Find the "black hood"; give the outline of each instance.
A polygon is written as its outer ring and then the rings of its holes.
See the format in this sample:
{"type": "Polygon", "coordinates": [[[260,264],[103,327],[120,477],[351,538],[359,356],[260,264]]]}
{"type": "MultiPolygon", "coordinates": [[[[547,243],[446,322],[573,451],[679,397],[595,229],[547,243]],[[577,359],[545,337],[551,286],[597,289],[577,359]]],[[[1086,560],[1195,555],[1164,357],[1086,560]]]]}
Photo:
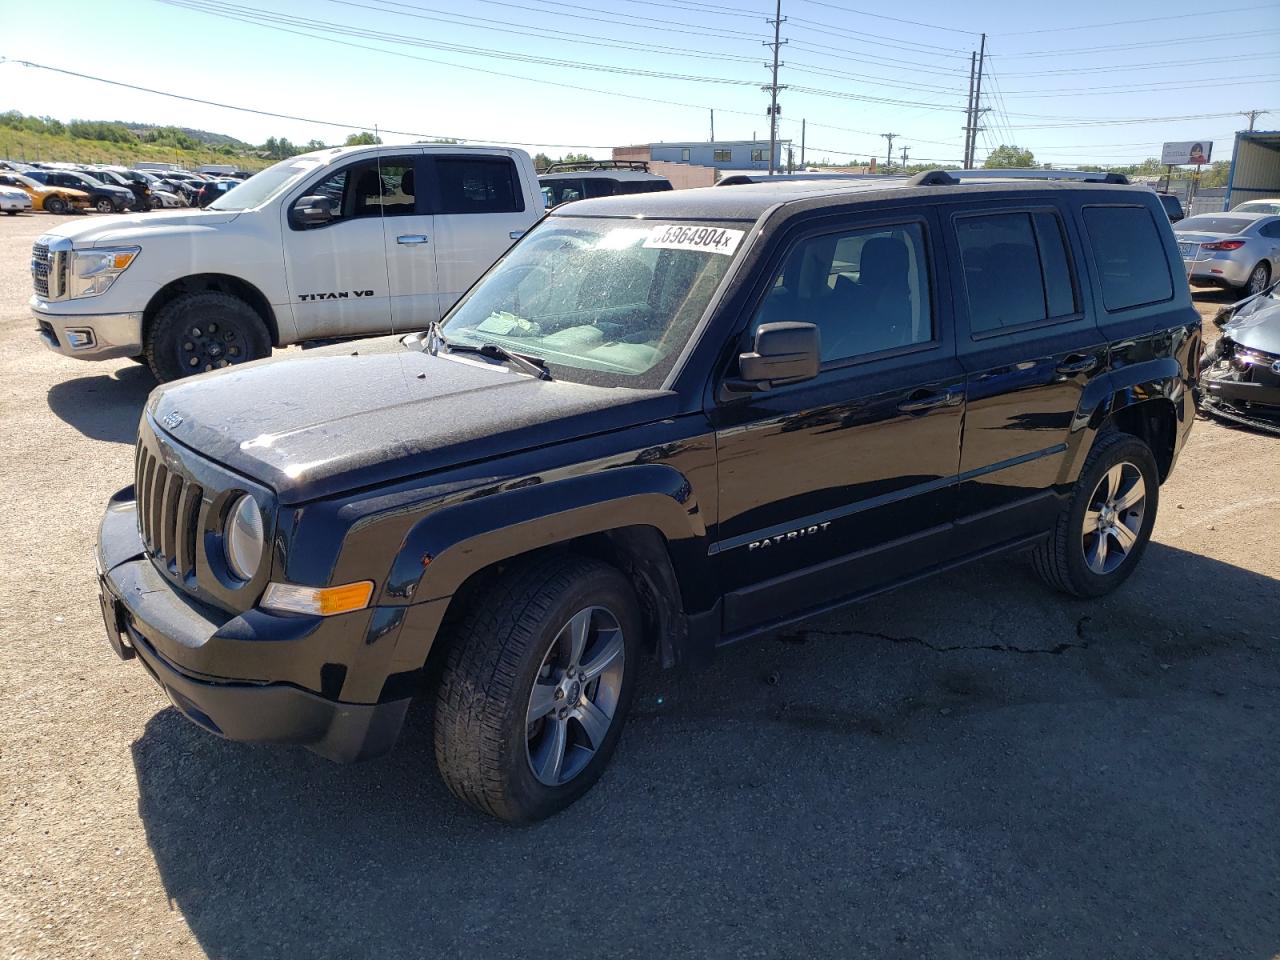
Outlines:
{"type": "Polygon", "coordinates": [[[307,500],[675,415],[676,394],[540,380],[500,365],[430,356],[388,337],[235,367],[159,387],[148,401],[148,412],[158,428],[201,455],[273,488],[285,505],[307,500]]]}

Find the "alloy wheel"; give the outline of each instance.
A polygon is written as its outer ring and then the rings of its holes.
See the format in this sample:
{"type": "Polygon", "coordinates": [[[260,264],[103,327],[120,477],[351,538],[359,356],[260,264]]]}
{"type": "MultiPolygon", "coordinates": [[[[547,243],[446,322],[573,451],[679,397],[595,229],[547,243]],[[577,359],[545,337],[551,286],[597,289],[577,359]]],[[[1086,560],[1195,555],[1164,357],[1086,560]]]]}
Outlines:
{"type": "Polygon", "coordinates": [[[1266,265],[1260,263],[1251,273],[1248,285],[1248,293],[1251,295],[1259,294],[1266,287],[1268,278],[1266,265]]]}
{"type": "Polygon", "coordinates": [[[1131,463],[1124,461],[1113,466],[1104,474],[1090,498],[1082,524],[1082,546],[1086,563],[1091,572],[1100,575],[1109,574],[1121,566],[1137,545],[1145,514],[1146,500],[1146,487],[1141,471],[1131,463]]]}
{"type": "Polygon", "coordinates": [[[605,607],[593,606],[577,612],[558,631],[544,657],[534,681],[526,712],[526,752],[532,774],[542,783],[555,788],[579,776],[603,744],[617,713],[625,665],[625,640],[617,617],[605,607]]]}

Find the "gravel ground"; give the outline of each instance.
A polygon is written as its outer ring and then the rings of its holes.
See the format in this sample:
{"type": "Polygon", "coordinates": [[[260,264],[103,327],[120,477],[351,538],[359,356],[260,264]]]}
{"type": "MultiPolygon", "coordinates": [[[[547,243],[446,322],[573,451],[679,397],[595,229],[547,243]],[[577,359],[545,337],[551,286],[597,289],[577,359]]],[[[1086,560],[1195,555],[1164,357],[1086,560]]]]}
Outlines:
{"type": "MultiPolygon", "coordinates": [[[[238,745],[208,736],[179,717],[136,663],[117,662],[105,642],[94,592],[92,546],[104,500],[130,481],[134,424],[152,381],[132,362],[80,363],[45,351],[27,314],[29,244],[55,217],[0,218],[0,445],[5,509],[0,535],[0,608],[7,664],[0,678],[0,956],[20,958],[307,957],[957,957],[1275,958],[1280,951],[1280,444],[1201,420],[1162,498],[1155,539],[1139,572],[1116,594],[1100,602],[1071,602],[1044,590],[1022,564],[1007,559],[954,573],[724,653],[711,668],[691,675],[647,673],[611,772],[568,813],[529,829],[508,828],[472,814],[448,796],[433,770],[425,710],[417,709],[395,754],[365,765],[338,768],[302,750],[238,745]]],[[[1200,296],[1207,317],[1222,297],[1200,296]]]]}

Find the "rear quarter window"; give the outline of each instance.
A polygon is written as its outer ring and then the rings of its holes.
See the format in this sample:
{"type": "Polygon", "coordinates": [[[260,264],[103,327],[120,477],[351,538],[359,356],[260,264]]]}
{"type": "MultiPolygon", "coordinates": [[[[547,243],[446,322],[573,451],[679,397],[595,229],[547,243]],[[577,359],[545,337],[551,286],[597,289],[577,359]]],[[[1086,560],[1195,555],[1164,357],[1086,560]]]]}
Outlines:
{"type": "Polygon", "coordinates": [[[1082,213],[1099,276],[1104,306],[1108,312],[1168,301],[1173,297],[1173,284],[1163,238],[1149,209],[1140,205],[1118,206],[1084,206],[1082,213]]]}

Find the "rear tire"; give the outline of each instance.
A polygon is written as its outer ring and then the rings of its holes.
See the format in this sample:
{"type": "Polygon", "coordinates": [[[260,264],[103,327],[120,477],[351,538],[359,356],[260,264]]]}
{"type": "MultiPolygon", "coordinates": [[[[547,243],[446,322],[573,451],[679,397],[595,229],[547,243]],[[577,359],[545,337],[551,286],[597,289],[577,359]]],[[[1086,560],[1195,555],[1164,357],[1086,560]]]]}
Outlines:
{"type": "Polygon", "coordinates": [[[62,215],[67,213],[69,208],[68,202],[60,197],[49,197],[44,201],[43,208],[46,212],[55,215],[62,215]]]}
{"type": "Polygon", "coordinates": [[[165,382],[206,371],[262,358],[270,354],[271,338],[262,319],[246,302],[232,295],[213,290],[181,295],[161,309],[150,325],[145,337],[145,355],[147,364],[158,381],[165,382]]]}
{"type": "Polygon", "coordinates": [[[630,583],[617,569],[600,561],[561,554],[546,554],[515,565],[478,596],[453,631],[435,702],[435,752],[440,775],[454,794],[477,810],[507,821],[530,822],[554,815],[584,794],[601,775],[618,741],[634,688],[641,628],[638,605],[630,583]]]}
{"type": "Polygon", "coordinates": [[[1158,508],[1159,474],[1153,453],[1145,442],[1130,434],[1113,432],[1100,435],[1095,441],[1068,503],[1060,514],[1050,536],[1033,550],[1033,561],[1039,575],[1051,587],[1077,597],[1099,597],[1117,588],[1134,571],[1149,541],[1158,508]]]}
{"type": "Polygon", "coordinates": [[[1270,265],[1265,262],[1260,262],[1252,270],[1243,290],[1249,296],[1260,294],[1270,283],[1270,265]]]}

